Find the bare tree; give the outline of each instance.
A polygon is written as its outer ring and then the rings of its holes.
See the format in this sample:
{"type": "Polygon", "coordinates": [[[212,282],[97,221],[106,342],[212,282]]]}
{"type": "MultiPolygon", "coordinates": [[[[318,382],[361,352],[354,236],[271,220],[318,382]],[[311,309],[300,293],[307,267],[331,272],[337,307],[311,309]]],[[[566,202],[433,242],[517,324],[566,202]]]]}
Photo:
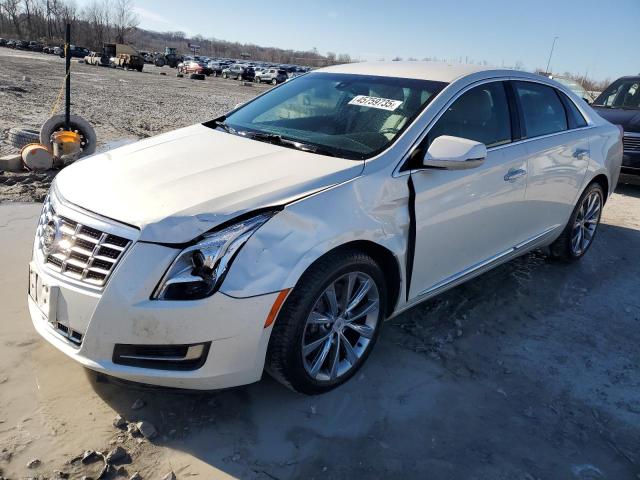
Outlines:
{"type": "Polygon", "coordinates": [[[11,22],[14,30],[17,35],[20,36],[22,35],[22,31],[20,23],[20,0],[2,0],[2,8],[11,22]]]}
{"type": "Polygon", "coordinates": [[[115,0],[112,5],[112,10],[113,24],[115,32],[115,39],[117,43],[125,43],[128,34],[129,34],[138,26],[140,19],[133,9],[133,0],[115,0]]]}

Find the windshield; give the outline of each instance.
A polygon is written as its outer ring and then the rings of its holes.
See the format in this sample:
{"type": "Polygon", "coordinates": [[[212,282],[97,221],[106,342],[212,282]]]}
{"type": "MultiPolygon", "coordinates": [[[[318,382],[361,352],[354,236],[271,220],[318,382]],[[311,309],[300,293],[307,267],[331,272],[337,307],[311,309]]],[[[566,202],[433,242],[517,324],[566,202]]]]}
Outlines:
{"type": "Polygon", "coordinates": [[[399,78],[317,72],[305,75],[272,90],[226,117],[224,123],[230,133],[255,133],[267,135],[251,135],[258,140],[278,137],[293,141],[286,144],[295,149],[295,142],[300,142],[332,155],[354,159],[366,159],[386,149],[440,91],[447,85],[442,82],[399,78]]]}
{"type": "Polygon", "coordinates": [[[634,78],[632,79],[619,79],[608,87],[595,101],[593,105],[613,108],[632,109],[640,109],[640,78],[634,78]]]}

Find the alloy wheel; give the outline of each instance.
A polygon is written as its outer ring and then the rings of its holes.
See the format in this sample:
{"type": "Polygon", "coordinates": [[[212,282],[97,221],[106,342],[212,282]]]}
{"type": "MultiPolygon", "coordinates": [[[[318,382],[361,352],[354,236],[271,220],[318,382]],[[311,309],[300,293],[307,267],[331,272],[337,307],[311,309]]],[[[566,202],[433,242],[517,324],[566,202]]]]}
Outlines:
{"type": "Polygon", "coordinates": [[[380,303],[378,287],[370,276],[362,272],[350,272],[333,281],[320,295],[306,321],[302,337],[302,354],[304,367],[308,375],[318,381],[333,381],[351,371],[366,351],[376,332],[379,315],[380,303]]]}
{"type": "Polygon", "coordinates": [[[589,247],[593,239],[600,219],[602,207],[602,198],[599,191],[593,191],[584,198],[578,211],[575,219],[571,235],[571,247],[572,253],[576,256],[582,255],[589,247]]]}

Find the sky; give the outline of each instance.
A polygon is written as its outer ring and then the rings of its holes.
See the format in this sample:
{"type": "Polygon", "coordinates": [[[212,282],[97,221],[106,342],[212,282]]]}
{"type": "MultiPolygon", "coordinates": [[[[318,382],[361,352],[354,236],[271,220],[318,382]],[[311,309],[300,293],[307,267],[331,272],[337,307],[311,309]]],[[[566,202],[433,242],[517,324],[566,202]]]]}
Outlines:
{"type": "MultiPolygon", "coordinates": [[[[449,61],[484,61],[497,66],[513,66],[520,62],[526,70],[546,67],[554,37],[558,36],[552,58],[550,70],[561,73],[567,71],[599,80],[640,73],[640,52],[637,35],[640,30],[640,0],[617,0],[610,2],[599,0],[422,0],[323,0],[319,1],[265,0],[133,0],[140,19],[140,27],[159,31],[180,30],[188,34],[290,49],[308,50],[315,47],[320,52],[348,53],[354,58],[367,61],[390,60],[395,56],[416,58],[433,57],[449,61]]],[[[90,0],[79,0],[80,6],[90,0]]]]}

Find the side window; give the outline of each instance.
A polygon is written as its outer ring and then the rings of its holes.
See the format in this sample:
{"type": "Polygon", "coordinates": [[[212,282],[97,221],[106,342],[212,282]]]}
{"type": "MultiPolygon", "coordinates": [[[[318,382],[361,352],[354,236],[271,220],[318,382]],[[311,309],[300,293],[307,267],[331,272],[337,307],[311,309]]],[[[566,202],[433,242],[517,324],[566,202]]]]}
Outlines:
{"type": "Polygon", "coordinates": [[[566,111],[560,99],[555,90],[551,87],[537,83],[531,82],[514,81],[513,84],[522,110],[523,122],[523,138],[530,138],[564,131],[568,128],[566,111]]]}
{"type": "Polygon", "coordinates": [[[587,122],[573,101],[565,94],[563,92],[557,91],[558,95],[560,95],[564,104],[565,108],[567,112],[567,117],[570,129],[579,128],[587,126],[587,122]]]}
{"type": "Polygon", "coordinates": [[[447,135],[465,138],[483,143],[488,147],[509,143],[512,139],[509,107],[503,83],[498,81],[477,86],[466,92],[455,101],[440,118],[428,134],[428,141],[429,145],[436,137],[447,135]]]}

